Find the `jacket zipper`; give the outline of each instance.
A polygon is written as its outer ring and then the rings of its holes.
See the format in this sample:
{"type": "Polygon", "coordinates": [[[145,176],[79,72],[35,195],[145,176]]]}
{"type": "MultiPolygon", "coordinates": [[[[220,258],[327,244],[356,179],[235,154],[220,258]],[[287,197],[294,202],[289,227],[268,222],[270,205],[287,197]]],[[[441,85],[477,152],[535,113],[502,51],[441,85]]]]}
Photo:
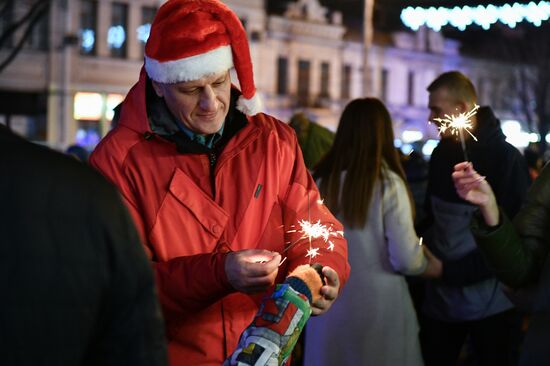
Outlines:
{"type": "Polygon", "coordinates": [[[216,169],[220,169],[225,163],[227,161],[237,155],[243,150],[259,136],[260,132],[256,130],[253,130],[238,146],[231,150],[231,152],[222,154],[222,158],[218,160],[218,155],[213,151],[208,154],[208,158],[210,163],[210,171],[212,191],[212,194],[214,201],[216,197],[215,182],[216,169]]]}
{"type": "Polygon", "coordinates": [[[217,158],[217,156],[215,152],[209,152],[208,157],[210,165],[210,170],[211,184],[213,200],[215,200],[216,196],[215,175],[215,169],[217,158]]]}

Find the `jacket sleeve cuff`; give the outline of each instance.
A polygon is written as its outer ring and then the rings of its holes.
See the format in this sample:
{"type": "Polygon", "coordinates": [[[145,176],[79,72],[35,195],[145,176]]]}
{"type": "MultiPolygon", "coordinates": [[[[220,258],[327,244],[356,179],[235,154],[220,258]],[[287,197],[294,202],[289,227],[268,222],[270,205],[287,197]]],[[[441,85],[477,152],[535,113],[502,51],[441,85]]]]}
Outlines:
{"type": "Polygon", "coordinates": [[[508,220],[505,214],[504,216],[502,210],[499,206],[499,220],[497,226],[490,226],[486,224],[482,214],[479,210],[475,212],[472,219],[471,226],[472,232],[476,238],[490,237],[494,235],[499,235],[499,234],[503,227],[503,222],[508,220]]]}
{"type": "Polygon", "coordinates": [[[525,252],[520,239],[514,227],[506,215],[501,208],[500,215],[499,225],[492,228],[484,225],[482,219],[476,219],[472,224],[472,232],[474,235],[478,246],[488,264],[490,269],[494,272],[498,279],[509,286],[514,287],[520,286],[524,282],[527,273],[526,270],[529,266],[529,258],[525,252]],[[478,221],[477,226],[475,221],[478,221]]]}
{"type": "Polygon", "coordinates": [[[503,243],[502,239],[507,238],[513,233],[514,238],[516,236],[515,232],[507,216],[503,212],[499,206],[499,223],[495,226],[490,226],[486,224],[480,212],[478,211],[474,214],[471,225],[471,229],[474,236],[479,247],[483,250],[487,249],[490,250],[497,249],[503,243]]]}
{"type": "Polygon", "coordinates": [[[228,253],[207,253],[191,256],[174,258],[168,261],[155,263],[157,283],[161,302],[166,307],[178,311],[192,311],[202,309],[218,301],[225,296],[235,291],[230,284],[225,271],[225,261],[228,253]]]}
{"type": "Polygon", "coordinates": [[[230,283],[225,270],[225,266],[227,255],[229,253],[217,253],[212,255],[213,265],[216,277],[218,281],[222,287],[229,291],[234,291],[234,289],[230,283]]]}

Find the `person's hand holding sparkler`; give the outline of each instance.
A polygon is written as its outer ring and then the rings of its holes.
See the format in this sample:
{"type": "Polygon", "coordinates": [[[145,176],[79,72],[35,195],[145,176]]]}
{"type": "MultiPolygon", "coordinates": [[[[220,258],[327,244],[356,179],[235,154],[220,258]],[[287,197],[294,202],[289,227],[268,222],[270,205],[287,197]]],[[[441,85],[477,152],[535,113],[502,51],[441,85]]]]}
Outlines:
{"type": "Polygon", "coordinates": [[[454,171],[452,175],[456,190],[459,196],[465,200],[480,207],[481,212],[487,225],[492,226],[498,225],[499,221],[499,211],[495,196],[491,187],[484,177],[475,171],[471,163],[467,162],[463,162],[454,166],[454,171]]]}
{"type": "MultiPolygon", "coordinates": [[[[311,265],[313,259],[320,255],[321,248],[332,252],[335,248],[335,239],[344,237],[343,231],[336,229],[330,225],[323,224],[319,219],[312,221],[310,215],[310,206],[311,202],[308,191],[308,215],[307,219],[298,220],[299,229],[294,224],[292,230],[287,231],[287,234],[296,234],[300,236],[292,242],[289,242],[282,254],[297,246],[304,246],[305,257],[308,257],[311,265]]],[[[332,268],[328,266],[324,266],[320,271],[324,282],[319,293],[320,297],[312,301],[312,309],[313,315],[320,315],[328,311],[338,296],[340,287],[340,282],[338,273],[332,268]]],[[[324,205],[323,200],[318,199],[314,201],[316,205],[328,211],[324,205]]]]}
{"type": "Polygon", "coordinates": [[[227,253],[225,265],[225,269],[227,276],[229,282],[235,290],[246,293],[256,293],[266,291],[270,286],[274,285],[281,259],[281,254],[261,249],[249,249],[227,253]]]}
{"type": "Polygon", "coordinates": [[[326,266],[322,268],[322,273],[324,277],[325,285],[320,288],[321,297],[312,303],[312,309],[313,315],[320,315],[324,313],[329,310],[332,305],[337,298],[339,293],[340,283],[338,273],[330,267],[326,266]]]}

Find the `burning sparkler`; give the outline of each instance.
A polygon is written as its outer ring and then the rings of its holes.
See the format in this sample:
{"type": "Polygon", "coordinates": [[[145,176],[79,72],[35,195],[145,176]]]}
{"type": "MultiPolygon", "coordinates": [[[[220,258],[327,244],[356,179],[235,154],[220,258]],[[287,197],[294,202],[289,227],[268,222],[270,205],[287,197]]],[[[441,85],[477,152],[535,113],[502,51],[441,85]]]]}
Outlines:
{"type": "MultiPolygon", "coordinates": [[[[288,245],[283,251],[283,253],[287,251],[296,245],[303,244],[307,241],[309,245],[305,256],[311,259],[319,255],[320,247],[312,247],[312,239],[317,239],[321,238],[326,245],[327,250],[333,251],[335,247],[335,243],[331,239],[335,237],[343,237],[343,231],[336,230],[331,226],[323,225],[319,219],[316,223],[311,222],[309,204],[309,191],[308,194],[308,220],[299,220],[300,229],[292,229],[286,232],[291,233],[298,232],[302,235],[296,240],[288,245]]],[[[316,204],[323,204],[323,200],[318,200],[316,204]]],[[[287,258],[285,257],[283,261],[287,258]]]]}
{"type": "Polygon", "coordinates": [[[434,121],[439,122],[439,133],[442,134],[449,130],[452,135],[458,135],[460,139],[462,148],[464,155],[465,161],[468,161],[468,157],[464,138],[463,131],[466,131],[476,142],[477,139],[470,131],[473,127],[471,119],[477,112],[479,108],[479,105],[475,105],[473,109],[468,112],[464,112],[457,115],[450,115],[445,114],[444,118],[434,118],[434,121]]]}

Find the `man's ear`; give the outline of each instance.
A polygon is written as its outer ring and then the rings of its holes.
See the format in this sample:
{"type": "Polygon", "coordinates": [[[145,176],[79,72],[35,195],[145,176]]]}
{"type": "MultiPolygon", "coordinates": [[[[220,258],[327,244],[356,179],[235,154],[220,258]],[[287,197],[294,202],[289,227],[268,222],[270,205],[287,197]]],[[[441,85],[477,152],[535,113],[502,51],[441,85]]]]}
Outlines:
{"type": "Polygon", "coordinates": [[[157,95],[157,96],[162,98],[164,95],[163,91],[163,86],[162,84],[157,82],[153,80],[151,80],[152,85],[154,90],[157,95]]]}

